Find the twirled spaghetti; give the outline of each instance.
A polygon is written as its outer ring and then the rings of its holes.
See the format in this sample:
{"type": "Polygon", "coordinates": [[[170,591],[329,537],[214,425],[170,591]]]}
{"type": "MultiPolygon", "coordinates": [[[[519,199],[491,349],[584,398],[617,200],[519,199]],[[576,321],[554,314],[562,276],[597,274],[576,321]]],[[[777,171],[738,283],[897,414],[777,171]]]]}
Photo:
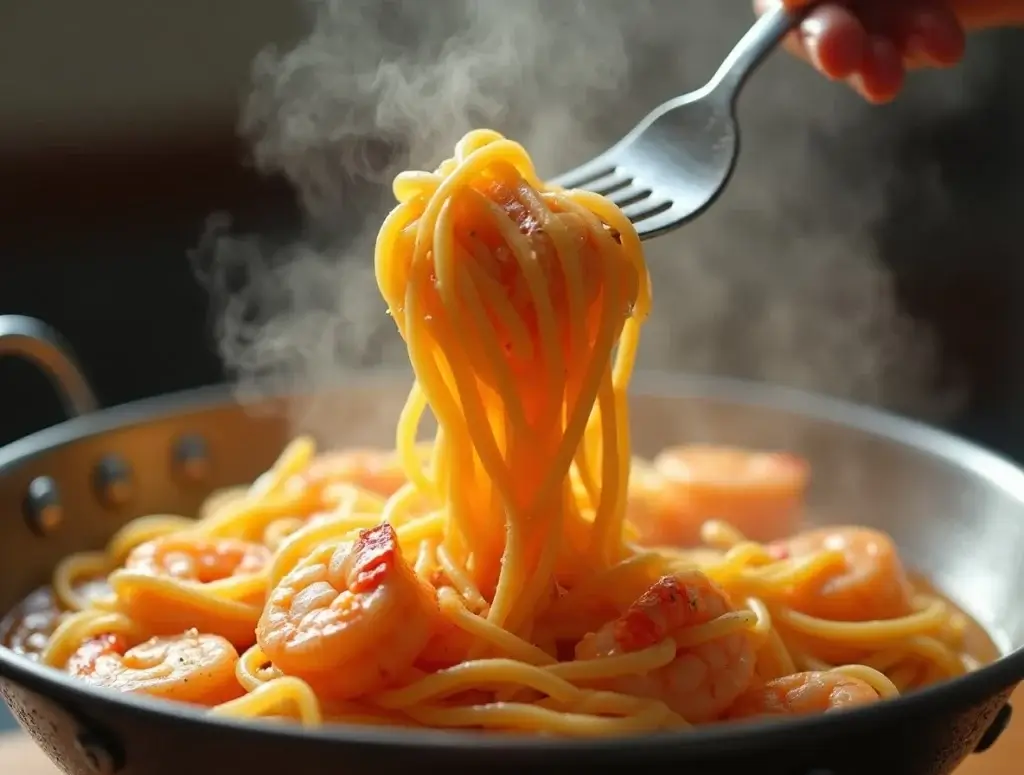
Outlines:
{"type": "Polygon", "coordinates": [[[625,215],[599,195],[544,187],[522,147],[488,130],[468,134],[436,172],[402,173],[393,186],[399,204],[381,227],[375,255],[378,285],[407,347],[416,378],[398,422],[395,452],[354,451],[317,455],[312,439],[297,438],[251,487],[213,495],[196,521],[174,515],[142,517],[124,527],[103,551],[67,557],[53,574],[52,599],[26,607],[6,625],[6,643],[96,684],[209,706],[215,714],[274,718],[585,736],[656,730],[759,715],[816,712],[883,699],[971,668],[962,644],[967,620],[939,598],[914,590],[888,537],[856,527],[822,529],[765,544],[793,521],[806,481],[806,465],[789,455],[680,447],[647,464],[631,457],[626,391],[651,294],[640,243],[625,215]],[[416,442],[421,419],[429,409],[439,426],[431,442],[416,442]]]}

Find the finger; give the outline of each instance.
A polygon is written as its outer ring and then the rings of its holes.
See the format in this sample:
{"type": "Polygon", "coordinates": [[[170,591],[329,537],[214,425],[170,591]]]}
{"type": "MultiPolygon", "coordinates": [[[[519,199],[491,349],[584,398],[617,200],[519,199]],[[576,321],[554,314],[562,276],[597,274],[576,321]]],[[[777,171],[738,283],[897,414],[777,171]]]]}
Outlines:
{"type": "MultiPolygon", "coordinates": [[[[796,31],[786,36],[782,45],[787,52],[800,58],[806,60],[808,59],[807,53],[805,49],[800,35],[796,31]]],[[[779,5],[779,0],[754,0],[753,5],[755,14],[759,17],[769,10],[779,5]]]]}
{"type": "MultiPolygon", "coordinates": [[[[829,78],[841,80],[850,76],[860,64],[867,38],[864,26],[852,12],[837,3],[827,3],[809,15],[800,26],[798,32],[785,38],[784,48],[791,53],[810,62],[814,67],[829,78]]],[[[760,15],[769,9],[778,5],[778,0],[754,0],[755,12],[760,15]]]]}
{"type": "Polygon", "coordinates": [[[866,4],[858,10],[858,14],[865,26],[872,34],[889,37],[897,46],[908,67],[947,67],[961,61],[965,47],[965,34],[958,19],[947,3],[934,0],[905,0],[901,2],[866,4]]]}
{"type": "Polygon", "coordinates": [[[800,27],[800,38],[807,57],[818,70],[828,77],[835,79],[847,79],[863,62],[869,36],[862,22],[848,9],[839,5],[828,4],[812,12],[800,27]]]}
{"type": "Polygon", "coordinates": [[[889,102],[898,94],[903,84],[905,76],[901,52],[891,40],[883,36],[873,35],[868,40],[862,65],[848,81],[866,100],[876,104],[889,102]]]}
{"type": "Polygon", "coordinates": [[[907,62],[916,66],[948,67],[957,64],[963,57],[966,45],[966,36],[957,18],[949,8],[942,7],[911,9],[903,25],[900,42],[904,57],[907,62]]]}

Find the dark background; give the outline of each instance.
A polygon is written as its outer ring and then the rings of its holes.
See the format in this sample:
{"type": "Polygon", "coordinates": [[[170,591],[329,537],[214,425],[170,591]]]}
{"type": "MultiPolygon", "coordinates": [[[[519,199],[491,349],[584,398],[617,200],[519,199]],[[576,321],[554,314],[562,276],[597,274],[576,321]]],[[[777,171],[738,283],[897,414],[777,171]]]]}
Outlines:
{"type": "MultiPolygon", "coordinates": [[[[302,23],[298,3],[250,3],[245,0],[153,2],[43,0],[37,3],[7,3],[0,14],[0,312],[38,316],[56,327],[75,349],[104,405],[222,380],[221,369],[213,348],[205,293],[197,283],[186,253],[197,245],[208,215],[229,211],[240,229],[269,233],[294,231],[298,222],[292,192],[283,182],[258,176],[251,168],[248,151],[236,137],[237,108],[246,94],[251,60],[264,46],[293,39],[302,23]]],[[[9,359],[0,363],[0,385],[6,409],[0,416],[0,443],[59,420],[59,407],[44,382],[31,368],[9,359]]]]}
{"type": "MultiPolygon", "coordinates": [[[[0,312],[38,316],[61,330],[81,360],[102,402],[108,405],[223,380],[213,340],[207,299],[187,258],[212,212],[231,212],[237,229],[284,237],[296,233],[301,221],[291,189],[284,181],[257,175],[235,131],[237,108],[247,89],[250,60],[266,43],[288,43],[300,30],[299,10],[286,3],[256,3],[245,0],[178,0],[174,3],[37,1],[5,4],[0,13],[0,312]]],[[[937,329],[944,359],[964,371],[973,387],[971,399],[948,426],[1012,456],[1024,457],[1021,359],[1021,241],[1024,219],[1021,172],[1024,167],[1024,107],[1019,73],[1024,72],[1022,36],[1005,32],[971,44],[986,47],[998,63],[981,85],[973,107],[938,123],[905,122],[898,135],[899,158],[908,171],[939,168],[952,197],[955,216],[924,233],[914,226],[914,191],[896,200],[874,236],[884,259],[895,271],[904,308],[937,329]]],[[[0,444],[60,420],[60,408],[43,379],[28,366],[0,360],[0,444]]],[[[864,106],[859,122],[885,121],[885,113],[864,106]]]]}

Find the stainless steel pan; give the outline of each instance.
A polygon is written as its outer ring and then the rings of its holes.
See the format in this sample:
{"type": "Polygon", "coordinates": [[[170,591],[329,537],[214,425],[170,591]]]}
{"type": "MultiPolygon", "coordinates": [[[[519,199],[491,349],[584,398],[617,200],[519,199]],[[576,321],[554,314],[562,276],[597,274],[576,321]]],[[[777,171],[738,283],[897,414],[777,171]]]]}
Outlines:
{"type": "MultiPolygon", "coordinates": [[[[1010,717],[1006,699],[1024,675],[1024,562],[1024,472],[996,456],[944,433],[860,407],[766,386],[688,377],[641,375],[636,381],[631,408],[636,452],[647,455],[684,440],[786,448],[808,457],[815,467],[808,514],[814,523],[854,522],[883,528],[893,535],[909,563],[927,574],[994,635],[1006,656],[969,676],[910,696],[846,714],[737,727],[719,726],[686,734],[585,742],[344,728],[309,729],[209,720],[192,709],[94,690],[0,648],[0,692],[20,722],[54,760],[72,775],[213,775],[233,771],[256,775],[379,772],[407,766],[412,771],[562,772],[590,768],[783,775],[891,773],[926,775],[948,774],[966,755],[991,745],[1010,717]]],[[[137,515],[157,512],[192,513],[212,489],[250,481],[273,461],[294,430],[292,418],[334,443],[393,443],[393,425],[409,385],[407,374],[360,375],[317,395],[282,395],[240,405],[227,388],[200,390],[94,412],[90,389],[54,334],[36,320],[0,317],[0,352],[32,358],[50,373],[75,418],[0,449],[0,610],[8,609],[34,587],[47,582],[56,561],[69,552],[100,547],[120,525],[137,515]]]]}

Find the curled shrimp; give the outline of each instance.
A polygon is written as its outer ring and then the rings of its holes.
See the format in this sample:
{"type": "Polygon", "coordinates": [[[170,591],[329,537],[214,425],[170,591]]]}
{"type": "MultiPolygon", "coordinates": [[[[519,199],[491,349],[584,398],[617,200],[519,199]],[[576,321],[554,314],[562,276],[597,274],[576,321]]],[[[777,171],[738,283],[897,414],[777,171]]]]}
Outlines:
{"type": "Polygon", "coordinates": [[[117,598],[117,607],[151,632],[160,635],[173,635],[194,626],[203,632],[221,635],[242,649],[252,644],[265,590],[265,572],[272,555],[263,545],[232,538],[209,538],[183,533],[159,537],[141,544],[131,551],[123,569],[111,573],[110,584],[117,598]]]}
{"type": "Polygon", "coordinates": [[[257,629],[257,640],[263,652],[281,672],[304,679],[320,693],[335,699],[348,699],[383,688],[411,667],[434,633],[440,616],[433,589],[416,575],[410,564],[403,558],[394,529],[385,523],[360,532],[358,539],[319,550],[286,574],[270,593],[257,629]]]}
{"type": "Polygon", "coordinates": [[[670,448],[657,455],[651,467],[643,467],[630,494],[630,518],[642,532],[644,544],[653,545],[691,545],[699,542],[701,525],[711,519],[725,521],[753,541],[768,541],[790,534],[796,528],[809,477],[809,466],[803,459],[791,454],[727,447],[693,445],[670,448]]]}
{"type": "Polygon", "coordinates": [[[914,590],[892,539],[882,532],[862,527],[825,527],[805,532],[771,545],[768,549],[779,558],[801,558],[825,551],[836,552],[841,558],[841,562],[825,566],[824,570],[787,591],[783,602],[796,610],[811,616],[838,621],[859,621],[893,619],[913,613],[914,590]]]}
{"type": "Polygon", "coordinates": [[[209,539],[182,534],[171,534],[141,544],[131,551],[125,562],[125,570],[165,576],[185,581],[204,583],[222,580],[235,576],[260,573],[270,560],[270,552],[263,545],[230,538],[209,539]]]}
{"type": "Polygon", "coordinates": [[[433,635],[419,655],[415,663],[416,667],[431,671],[453,667],[466,659],[474,644],[474,639],[470,634],[463,630],[447,619],[441,619],[436,626],[433,635]]]}
{"type": "Polygon", "coordinates": [[[320,455],[298,477],[306,487],[324,489],[339,483],[351,484],[385,497],[393,495],[408,481],[398,456],[394,451],[371,449],[349,449],[320,455]]]}
{"type": "MultiPolygon", "coordinates": [[[[642,675],[634,675],[613,679],[610,688],[624,693],[659,699],[693,724],[717,719],[752,682],[755,669],[755,647],[751,634],[745,630],[732,631],[677,648],[676,659],[667,665],[642,675]]],[[[725,592],[698,570],[688,570],[661,578],[633,603],[622,616],[582,639],[575,649],[577,659],[592,659],[639,651],[657,644],[670,637],[685,641],[688,632],[735,611],[725,592]]]]}
{"type": "Polygon", "coordinates": [[[858,678],[831,671],[811,671],[792,674],[773,679],[760,686],[750,688],[740,696],[728,711],[727,718],[736,719],[770,715],[804,715],[834,711],[875,702],[881,698],[878,692],[866,682],[858,678]]]}
{"type": "Polygon", "coordinates": [[[193,630],[176,636],[156,637],[130,648],[124,636],[117,634],[102,634],[86,640],[71,655],[66,665],[67,672],[94,685],[123,692],[144,694],[169,700],[206,706],[213,706],[240,696],[244,692],[234,675],[238,654],[230,642],[219,636],[198,633],[193,630]]]}

